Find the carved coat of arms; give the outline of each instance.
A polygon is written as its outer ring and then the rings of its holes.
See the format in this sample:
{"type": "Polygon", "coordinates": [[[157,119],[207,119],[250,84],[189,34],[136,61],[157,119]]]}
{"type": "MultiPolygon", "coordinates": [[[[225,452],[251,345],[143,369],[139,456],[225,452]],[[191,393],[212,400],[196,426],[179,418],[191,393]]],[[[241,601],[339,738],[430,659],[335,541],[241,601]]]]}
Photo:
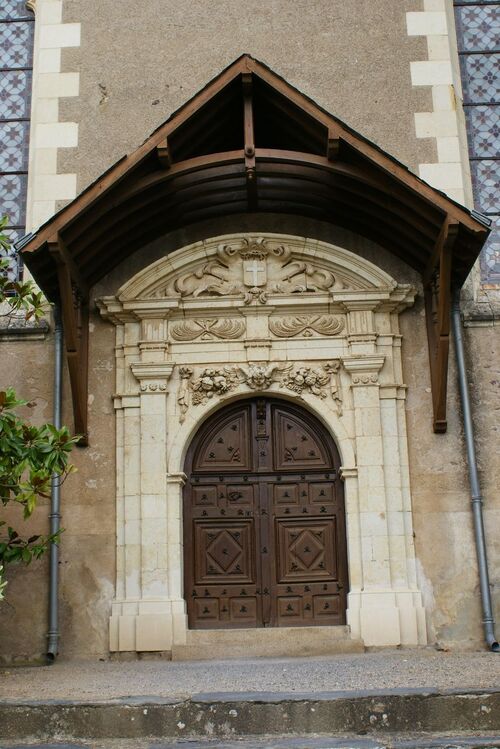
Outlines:
{"type": "Polygon", "coordinates": [[[152,293],[152,297],[179,296],[183,298],[194,298],[202,296],[216,296],[235,295],[242,296],[245,305],[255,300],[263,304],[267,301],[268,295],[279,293],[285,294],[326,291],[334,286],[335,278],[332,273],[310,262],[306,262],[301,259],[293,259],[291,250],[283,245],[277,246],[262,238],[249,239],[244,238],[237,245],[219,245],[216,252],[216,257],[194,269],[177,277],[174,281],[157,289],[152,293]]]}

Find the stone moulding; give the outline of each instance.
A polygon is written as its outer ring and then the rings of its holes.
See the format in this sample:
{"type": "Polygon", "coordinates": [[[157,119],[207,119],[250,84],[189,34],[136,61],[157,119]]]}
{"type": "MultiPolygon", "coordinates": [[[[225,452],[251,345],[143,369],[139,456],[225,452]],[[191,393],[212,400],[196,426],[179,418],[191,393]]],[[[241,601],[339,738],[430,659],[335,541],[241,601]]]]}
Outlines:
{"type": "Polygon", "coordinates": [[[331,315],[325,315],[307,316],[303,316],[276,318],[270,318],[269,323],[269,330],[276,336],[281,338],[294,337],[300,335],[305,337],[309,337],[316,333],[321,335],[332,336],[339,335],[343,330],[345,326],[345,322],[342,318],[331,315]]]}

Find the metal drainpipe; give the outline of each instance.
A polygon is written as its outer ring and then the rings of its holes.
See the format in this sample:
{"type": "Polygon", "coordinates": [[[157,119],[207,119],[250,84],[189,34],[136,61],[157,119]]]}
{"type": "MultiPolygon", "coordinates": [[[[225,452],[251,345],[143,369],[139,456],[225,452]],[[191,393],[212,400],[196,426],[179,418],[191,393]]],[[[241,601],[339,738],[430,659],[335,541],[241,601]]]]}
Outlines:
{"type": "MultiPolygon", "coordinates": [[[[59,635],[58,622],[58,576],[59,549],[57,544],[51,542],[50,547],[49,598],[49,619],[48,642],[46,657],[49,663],[54,662],[57,656],[59,635]]],[[[63,348],[63,330],[60,309],[57,303],[54,307],[54,380],[53,403],[53,424],[58,430],[61,426],[62,382],[63,348]]],[[[51,485],[50,528],[50,534],[56,534],[60,528],[60,478],[53,474],[51,485]]]]}
{"type": "Polygon", "coordinates": [[[475,541],[477,554],[485,639],[489,648],[494,652],[500,652],[500,646],[495,636],[495,624],[493,616],[483,518],[483,502],[480,487],[475,449],[474,432],[465,364],[464,348],[460,310],[460,289],[455,289],[453,298],[452,319],[461,403],[462,405],[464,429],[468,463],[472,510],[474,522],[475,541]]]}

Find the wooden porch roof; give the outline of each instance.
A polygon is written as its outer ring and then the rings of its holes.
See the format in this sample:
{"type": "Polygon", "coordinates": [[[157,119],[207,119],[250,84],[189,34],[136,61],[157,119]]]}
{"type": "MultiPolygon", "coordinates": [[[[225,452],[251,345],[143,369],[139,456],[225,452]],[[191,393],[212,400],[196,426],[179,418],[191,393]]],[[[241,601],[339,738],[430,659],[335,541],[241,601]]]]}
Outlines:
{"type": "MultiPolygon", "coordinates": [[[[443,364],[443,340],[448,338],[449,294],[452,285],[462,286],[488,234],[487,219],[461,206],[411,173],[406,167],[320,107],[256,59],[244,54],[169,118],[133,153],[124,157],[30,237],[22,248],[23,259],[49,300],[62,302],[67,343],[81,364],[83,353],[78,317],[86,307],[91,287],[126,257],[167,232],[209,218],[249,212],[267,212],[300,215],[337,224],[373,240],[420,272],[427,290],[431,362],[435,360],[433,383],[443,364]]],[[[434,429],[443,431],[446,424],[444,412],[447,381],[444,377],[444,404],[442,382],[434,404],[434,429]]],[[[75,412],[78,431],[85,432],[83,401],[75,412]]]]}

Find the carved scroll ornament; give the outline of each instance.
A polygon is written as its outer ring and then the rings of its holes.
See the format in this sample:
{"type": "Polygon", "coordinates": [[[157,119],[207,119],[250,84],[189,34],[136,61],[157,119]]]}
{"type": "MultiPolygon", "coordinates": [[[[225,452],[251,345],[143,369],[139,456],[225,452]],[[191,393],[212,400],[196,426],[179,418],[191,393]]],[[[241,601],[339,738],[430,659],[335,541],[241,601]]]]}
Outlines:
{"type": "Polygon", "coordinates": [[[245,238],[237,245],[219,245],[216,252],[216,257],[179,276],[174,280],[154,290],[150,296],[154,298],[173,296],[184,298],[196,298],[202,296],[217,296],[236,295],[242,297],[245,305],[255,300],[265,305],[269,294],[286,294],[327,291],[336,284],[335,276],[329,271],[320,267],[315,263],[292,258],[292,251],[284,245],[275,246],[262,238],[249,239],[245,238]]]}
{"type": "Polygon", "coordinates": [[[181,341],[191,341],[199,338],[202,340],[210,340],[216,338],[227,340],[231,339],[235,339],[241,336],[245,329],[245,322],[233,319],[213,319],[205,319],[187,320],[173,324],[171,328],[171,335],[174,340],[181,341]]]}
{"type": "Polygon", "coordinates": [[[313,332],[327,336],[339,335],[344,328],[345,324],[343,319],[332,315],[318,315],[314,316],[302,316],[278,318],[271,318],[269,321],[269,329],[275,336],[285,338],[300,335],[307,337],[312,336],[313,332]]]}

